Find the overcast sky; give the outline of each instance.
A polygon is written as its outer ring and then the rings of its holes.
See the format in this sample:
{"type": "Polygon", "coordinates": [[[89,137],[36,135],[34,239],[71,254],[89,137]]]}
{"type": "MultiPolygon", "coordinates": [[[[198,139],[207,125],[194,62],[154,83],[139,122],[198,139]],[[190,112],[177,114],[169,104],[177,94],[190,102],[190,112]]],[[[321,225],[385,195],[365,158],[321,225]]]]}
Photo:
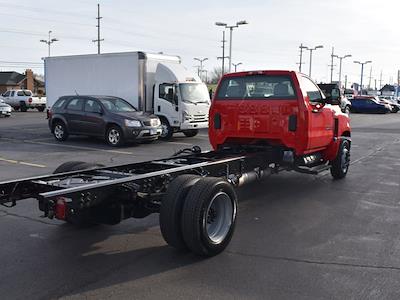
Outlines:
{"type": "MultiPolygon", "coordinates": [[[[399,0],[337,0],[333,1],[319,0],[249,0],[238,2],[223,0],[184,1],[174,0],[167,1],[89,0],[40,0],[32,1],[24,0],[0,1],[0,33],[2,40],[0,51],[0,69],[21,71],[25,65],[34,68],[35,72],[42,73],[41,58],[47,55],[47,46],[38,40],[46,39],[48,30],[53,30],[52,36],[61,40],[52,45],[52,56],[97,53],[96,45],[90,41],[97,38],[96,19],[98,1],[101,5],[103,52],[137,51],[162,52],[181,56],[186,67],[194,69],[194,57],[209,58],[204,68],[210,70],[222,63],[215,58],[221,55],[222,28],[214,25],[216,21],[232,24],[245,19],[249,24],[233,30],[233,63],[242,62],[241,70],[276,69],[298,69],[299,51],[298,47],[302,43],[307,46],[323,45],[324,49],[314,51],[312,77],[319,81],[330,81],[330,56],[333,46],[337,55],[353,54],[352,58],[343,61],[343,75],[348,75],[349,82],[359,82],[361,69],[353,60],[372,60],[373,64],[366,66],[364,83],[368,85],[371,65],[372,69],[372,87],[376,78],[379,82],[381,70],[384,83],[397,80],[397,71],[400,67],[400,40],[398,36],[400,5],[399,0]]],[[[308,74],[309,52],[305,53],[303,71],[308,74]]],[[[338,61],[335,61],[334,80],[338,78],[338,61]]]]}

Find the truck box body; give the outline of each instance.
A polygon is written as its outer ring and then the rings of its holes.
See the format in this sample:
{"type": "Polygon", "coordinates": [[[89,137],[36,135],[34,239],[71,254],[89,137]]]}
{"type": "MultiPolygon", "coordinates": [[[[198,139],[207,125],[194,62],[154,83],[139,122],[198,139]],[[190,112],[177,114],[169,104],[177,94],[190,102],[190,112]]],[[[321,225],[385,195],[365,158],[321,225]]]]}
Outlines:
{"type": "Polygon", "coordinates": [[[176,56],[158,55],[145,55],[140,52],[129,52],[125,53],[116,53],[96,55],[85,55],[54,57],[45,58],[46,90],[49,105],[51,107],[60,96],[76,94],[87,95],[107,95],[120,97],[126,100],[140,110],[152,110],[151,101],[149,101],[147,109],[144,105],[146,98],[152,99],[152,89],[147,89],[147,95],[145,95],[146,86],[151,86],[154,84],[156,68],[159,63],[170,64],[180,64],[180,58],[176,56]]]}
{"type": "Polygon", "coordinates": [[[47,106],[51,107],[59,97],[67,95],[104,95],[120,97],[128,101],[139,110],[151,112],[167,119],[171,127],[176,127],[175,131],[182,129],[192,129],[189,125],[185,125],[184,113],[188,110],[187,115],[202,115],[201,122],[197,123],[194,128],[206,128],[208,124],[209,97],[207,93],[206,99],[196,105],[193,112],[186,108],[187,104],[183,103],[177,91],[180,84],[196,84],[201,85],[203,91],[207,89],[198,76],[184,68],[179,57],[160,54],[152,54],[141,52],[126,52],[124,53],[116,53],[55,57],[49,57],[45,59],[45,76],[47,99],[47,106]],[[168,88],[173,88],[174,92],[173,99],[168,101],[166,93],[162,94],[162,88],[169,84],[168,88]]]}

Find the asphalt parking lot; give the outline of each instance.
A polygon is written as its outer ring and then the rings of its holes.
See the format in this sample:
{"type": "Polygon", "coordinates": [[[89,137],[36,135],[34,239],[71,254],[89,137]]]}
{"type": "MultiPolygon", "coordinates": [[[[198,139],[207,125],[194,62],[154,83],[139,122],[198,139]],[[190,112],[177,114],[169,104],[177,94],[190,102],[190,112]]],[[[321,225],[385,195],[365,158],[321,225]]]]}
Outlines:
{"type": "MultiPolygon", "coordinates": [[[[352,163],[347,179],[334,182],[327,173],[314,176],[291,173],[285,173],[271,177],[262,183],[248,185],[238,191],[240,201],[237,225],[233,240],[225,252],[211,259],[201,259],[189,253],[180,253],[167,246],[163,240],[158,227],[158,215],[153,215],[141,220],[128,220],[116,226],[100,226],[82,229],[75,228],[58,221],[41,218],[35,200],[25,200],[12,209],[0,208],[0,290],[2,299],[80,298],[111,299],[362,299],[400,299],[400,114],[374,115],[351,115],[352,128],[352,163]]],[[[179,134],[169,143],[157,141],[153,144],[131,145],[121,148],[112,148],[99,140],[73,136],[65,143],[57,143],[50,134],[43,112],[14,113],[10,119],[0,118],[0,181],[52,172],[63,161],[78,160],[108,164],[143,161],[167,156],[182,148],[199,145],[205,150],[210,149],[206,130],[192,139],[179,134]]]]}

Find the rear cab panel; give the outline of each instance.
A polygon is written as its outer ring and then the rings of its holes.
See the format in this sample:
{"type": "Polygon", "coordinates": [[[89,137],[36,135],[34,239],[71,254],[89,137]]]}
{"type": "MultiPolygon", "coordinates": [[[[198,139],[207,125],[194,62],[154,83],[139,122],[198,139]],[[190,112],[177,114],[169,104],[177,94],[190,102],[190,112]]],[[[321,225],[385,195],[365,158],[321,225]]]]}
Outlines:
{"type": "Polygon", "coordinates": [[[258,71],[227,74],[220,80],[210,111],[210,117],[209,132],[210,142],[215,150],[225,146],[242,145],[263,145],[276,146],[293,151],[296,156],[306,155],[312,153],[321,152],[327,161],[333,159],[336,152],[339,137],[345,132],[350,132],[350,127],[347,115],[342,113],[339,106],[325,103],[323,94],[316,84],[307,76],[293,71],[258,71]]]}
{"type": "Polygon", "coordinates": [[[299,108],[298,96],[301,95],[294,72],[282,71],[259,71],[255,72],[244,72],[225,75],[221,80],[215,95],[210,111],[210,130],[209,135],[212,146],[216,149],[221,145],[234,144],[255,144],[268,141],[270,145],[285,145],[294,149],[299,141],[298,133],[300,128],[298,128],[299,108]]]}

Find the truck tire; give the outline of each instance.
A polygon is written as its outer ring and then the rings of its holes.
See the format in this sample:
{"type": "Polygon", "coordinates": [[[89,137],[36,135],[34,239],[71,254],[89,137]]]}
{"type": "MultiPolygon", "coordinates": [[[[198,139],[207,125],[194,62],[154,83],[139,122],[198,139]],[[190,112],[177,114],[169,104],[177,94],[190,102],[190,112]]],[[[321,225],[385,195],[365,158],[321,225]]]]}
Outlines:
{"type": "Polygon", "coordinates": [[[182,218],[182,231],[185,242],[189,249],[198,255],[210,257],[218,254],[226,248],[232,237],[234,230],[236,220],[237,206],[237,199],[236,194],[232,186],[226,181],[219,178],[210,177],[203,178],[196,182],[189,192],[184,203],[182,218]]]}
{"type": "Polygon", "coordinates": [[[162,131],[159,138],[162,140],[169,140],[172,138],[173,134],[173,129],[170,125],[167,119],[163,117],[160,118],[161,122],[161,125],[162,131]]]}
{"type": "Polygon", "coordinates": [[[182,217],[182,211],[185,199],[189,191],[192,187],[201,177],[196,175],[185,174],[177,177],[169,184],[166,195],[162,199],[159,218],[160,227],[163,238],[169,245],[179,250],[186,250],[187,248],[183,238],[181,225],[182,217]]]}
{"type": "MultiPolygon", "coordinates": [[[[93,163],[88,163],[80,161],[70,161],[62,164],[56,168],[53,174],[57,174],[67,172],[83,170],[89,169],[95,167],[102,167],[105,165],[93,163]]],[[[84,227],[91,226],[96,224],[92,219],[90,213],[90,209],[85,209],[87,210],[83,210],[76,214],[68,217],[64,220],[68,223],[80,227],[84,227]]]]}
{"type": "Polygon", "coordinates": [[[112,126],[109,126],[106,132],[106,136],[105,137],[106,141],[110,146],[117,147],[123,146],[124,142],[123,132],[122,132],[121,128],[115,125],[110,125],[112,126]]]}
{"type": "Polygon", "coordinates": [[[351,110],[350,106],[347,105],[345,108],[344,114],[345,112],[348,116],[351,112],[351,110]]]}
{"type": "Polygon", "coordinates": [[[195,129],[191,130],[184,130],[183,132],[186,137],[193,137],[197,135],[199,131],[198,129],[195,129]]]}
{"type": "Polygon", "coordinates": [[[69,134],[66,126],[63,121],[56,121],[53,126],[53,134],[54,136],[57,141],[63,141],[67,140],[69,134]]]}
{"type": "Polygon", "coordinates": [[[39,112],[43,112],[45,109],[45,107],[37,107],[37,109],[39,112]]]}
{"type": "Polygon", "coordinates": [[[331,167],[330,171],[333,178],[336,179],[343,179],[347,175],[350,163],[350,143],[347,139],[343,139],[340,143],[339,149],[336,157],[331,163],[331,167]]]}
{"type": "Polygon", "coordinates": [[[28,109],[25,102],[23,101],[21,101],[20,104],[20,108],[21,112],[27,112],[27,108],[28,109]]]}

